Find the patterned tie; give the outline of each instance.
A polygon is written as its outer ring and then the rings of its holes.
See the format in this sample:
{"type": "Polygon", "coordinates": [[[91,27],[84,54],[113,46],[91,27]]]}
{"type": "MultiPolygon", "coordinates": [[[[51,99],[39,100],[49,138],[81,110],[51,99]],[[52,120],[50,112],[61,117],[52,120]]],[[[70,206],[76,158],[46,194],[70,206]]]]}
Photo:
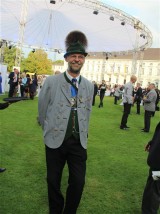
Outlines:
{"type": "MultiPolygon", "coordinates": [[[[72,85],[71,88],[71,93],[72,97],[76,97],[77,93],[77,91],[72,85]]],[[[75,78],[73,78],[72,81],[72,83],[76,86],[77,79],[75,78]]]]}

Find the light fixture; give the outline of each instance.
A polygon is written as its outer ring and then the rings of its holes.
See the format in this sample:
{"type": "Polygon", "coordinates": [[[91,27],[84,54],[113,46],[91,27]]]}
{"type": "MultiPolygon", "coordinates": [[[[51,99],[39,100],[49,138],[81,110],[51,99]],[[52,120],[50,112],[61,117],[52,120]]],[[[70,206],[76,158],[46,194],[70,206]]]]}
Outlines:
{"type": "Polygon", "coordinates": [[[124,26],[125,25],[125,21],[122,21],[121,24],[122,25],[124,26]]]}
{"type": "Polygon", "coordinates": [[[56,4],[56,1],[50,0],[51,5],[52,4],[56,4]]]}
{"type": "Polygon", "coordinates": [[[144,34],[140,34],[140,37],[144,37],[142,38],[145,39],[145,35],[144,34]]]}
{"type": "Polygon", "coordinates": [[[93,14],[98,15],[99,11],[98,13],[98,10],[95,10],[94,9],[93,14]]]}
{"type": "Polygon", "coordinates": [[[114,17],[112,16],[110,16],[110,20],[114,21],[114,17]]]}
{"type": "Polygon", "coordinates": [[[59,53],[57,54],[61,54],[62,52],[62,50],[60,48],[57,52],[59,53]]]}

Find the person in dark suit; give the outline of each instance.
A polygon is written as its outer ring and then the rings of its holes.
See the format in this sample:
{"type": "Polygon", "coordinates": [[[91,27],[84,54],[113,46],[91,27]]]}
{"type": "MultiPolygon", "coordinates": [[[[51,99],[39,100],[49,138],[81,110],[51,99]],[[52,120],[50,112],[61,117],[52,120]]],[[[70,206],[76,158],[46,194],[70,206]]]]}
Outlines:
{"type": "Polygon", "coordinates": [[[95,104],[95,98],[97,94],[98,90],[98,87],[96,82],[95,81],[91,82],[94,84],[94,92],[93,97],[92,106],[96,105],[95,104]]]}
{"type": "Polygon", "coordinates": [[[160,122],[159,122],[156,127],[152,140],[150,141],[149,142],[146,147],[145,150],[149,152],[147,160],[147,163],[150,168],[149,171],[149,175],[146,184],[143,194],[142,201],[142,214],[157,214],[160,206],[160,122]]]}
{"type": "Polygon", "coordinates": [[[68,64],[68,69],[63,73],[48,77],[45,81],[39,95],[38,106],[38,111],[39,113],[38,120],[42,127],[46,152],[47,178],[48,190],[49,212],[51,214],[76,214],[82,195],[85,182],[87,151],[88,128],[94,90],[94,85],[80,74],[81,68],[85,62],[85,58],[87,55],[85,48],[87,44],[87,38],[82,32],[74,31],[68,34],[66,38],[66,53],[64,56],[65,60],[68,64]],[[68,185],[66,193],[66,200],[64,203],[64,198],[61,192],[61,180],[64,167],[67,162],[69,173],[68,185]]]}
{"type": "Polygon", "coordinates": [[[132,75],[130,79],[130,82],[126,83],[124,86],[123,103],[124,109],[121,121],[120,128],[120,129],[125,130],[126,130],[130,127],[128,126],[127,125],[128,117],[130,113],[131,107],[134,102],[134,93],[133,84],[136,82],[137,78],[135,75],[132,75]]]}
{"type": "Polygon", "coordinates": [[[100,93],[100,101],[99,108],[103,107],[103,101],[107,87],[105,81],[106,80],[102,80],[102,85],[101,83],[99,87],[100,93]]]}
{"type": "Polygon", "coordinates": [[[137,83],[137,88],[135,97],[134,102],[135,104],[136,102],[137,108],[137,112],[136,112],[139,116],[140,114],[140,106],[143,96],[142,89],[140,83],[137,83]]]}
{"type": "Polygon", "coordinates": [[[18,76],[19,72],[17,68],[14,68],[14,71],[10,73],[8,77],[9,79],[8,85],[9,84],[10,85],[9,90],[8,97],[13,97],[15,92],[15,90],[18,85],[18,76]]]}
{"type": "Polygon", "coordinates": [[[155,105],[157,97],[157,94],[155,90],[155,84],[151,83],[148,87],[149,92],[147,94],[143,99],[144,105],[145,114],[144,117],[144,128],[140,131],[145,132],[149,132],[150,130],[151,117],[153,113],[155,110],[155,105]]]}
{"type": "Polygon", "coordinates": [[[152,114],[152,118],[153,117],[155,116],[155,112],[158,111],[159,111],[159,106],[158,105],[160,98],[160,96],[158,88],[155,89],[155,90],[157,94],[157,97],[155,105],[155,110],[152,114]]]}

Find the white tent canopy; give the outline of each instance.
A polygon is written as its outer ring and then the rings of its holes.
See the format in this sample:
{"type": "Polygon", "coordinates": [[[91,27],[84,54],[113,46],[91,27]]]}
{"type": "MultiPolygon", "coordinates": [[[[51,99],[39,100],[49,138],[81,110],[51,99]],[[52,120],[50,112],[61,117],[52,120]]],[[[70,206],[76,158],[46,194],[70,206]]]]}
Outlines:
{"type": "Polygon", "coordinates": [[[49,0],[6,0],[1,2],[0,7],[1,19],[0,38],[12,44],[20,45],[24,47],[41,48],[52,51],[59,50],[63,52],[65,51],[64,41],[66,36],[70,31],[77,30],[84,32],[88,39],[88,52],[104,52],[106,53],[115,52],[119,53],[145,49],[151,46],[152,42],[152,35],[148,28],[141,22],[135,18],[115,8],[113,8],[99,1],[93,0],[59,0],[55,1],[55,4],[51,4],[49,0]],[[114,17],[114,21],[110,20],[111,15],[114,17]],[[97,11],[97,15],[92,12],[97,11]],[[121,25],[123,21],[125,24],[121,25]]]}

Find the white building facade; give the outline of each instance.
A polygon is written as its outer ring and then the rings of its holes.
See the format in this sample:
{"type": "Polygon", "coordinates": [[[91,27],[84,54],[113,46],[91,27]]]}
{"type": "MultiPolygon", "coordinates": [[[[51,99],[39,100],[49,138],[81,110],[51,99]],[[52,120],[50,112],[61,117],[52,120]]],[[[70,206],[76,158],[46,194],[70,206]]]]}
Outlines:
{"type": "MultiPolygon", "coordinates": [[[[136,63],[133,62],[133,57],[131,56],[120,56],[110,57],[110,58],[106,60],[104,56],[104,54],[100,53],[94,54],[90,53],[88,57],[87,55],[85,63],[81,71],[81,74],[89,80],[91,81],[95,81],[99,84],[102,80],[106,80],[107,84],[112,86],[116,84],[123,85],[130,80],[130,76],[133,74],[137,76],[137,82],[141,83],[142,87],[146,87],[150,83],[155,83],[158,88],[160,89],[160,49],[147,49],[143,55],[143,59],[141,55],[137,60],[136,58],[136,63]]],[[[67,68],[67,64],[64,60],[64,63],[60,65],[61,64],[55,65],[53,66],[53,70],[60,70],[62,73],[67,68]]]]}

